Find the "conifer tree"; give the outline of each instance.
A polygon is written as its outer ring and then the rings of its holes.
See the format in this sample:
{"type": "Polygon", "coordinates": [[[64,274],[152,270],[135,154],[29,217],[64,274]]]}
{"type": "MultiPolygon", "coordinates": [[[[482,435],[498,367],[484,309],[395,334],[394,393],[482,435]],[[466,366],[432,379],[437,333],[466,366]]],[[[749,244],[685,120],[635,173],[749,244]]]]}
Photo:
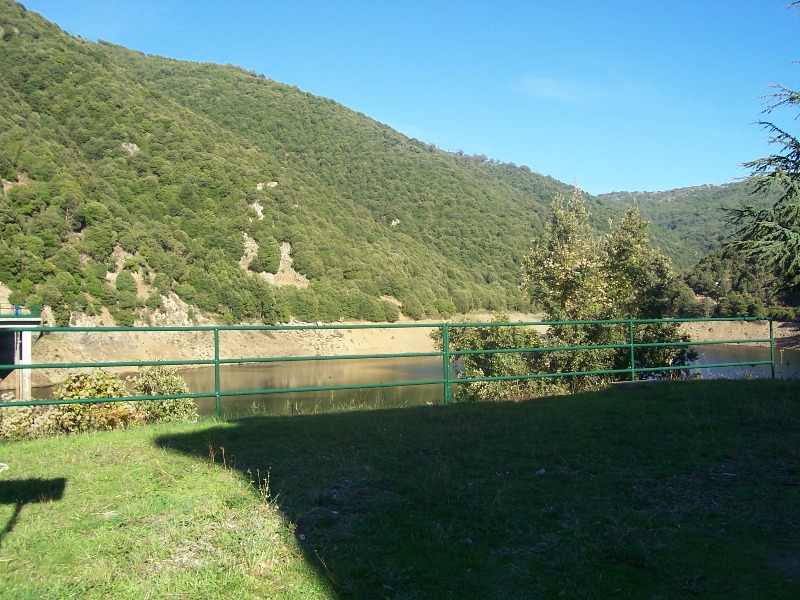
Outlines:
{"type": "MultiPolygon", "coordinates": [[[[774,116],[758,122],[770,133],[769,142],[779,149],[771,155],[745,163],[750,170],[754,193],[777,192],[778,198],[771,207],[758,210],[748,206],[731,211],[731,220],[738,227],[732,245],[743,251],[747,256],[756,258],[760,263],[773,269],[783,289],[797,288],[800,284],[800,141],[796,133],[790,132],[787,127],[778,125],[774,116]]],[[[796,123],[800,117],[800,92],[777,84],[762,114],[778,116],[789,113],[789,123],[796,123]]],[[[800,1],[795,1],[788,6],[795,9],[800,8],[800,1]]]]}

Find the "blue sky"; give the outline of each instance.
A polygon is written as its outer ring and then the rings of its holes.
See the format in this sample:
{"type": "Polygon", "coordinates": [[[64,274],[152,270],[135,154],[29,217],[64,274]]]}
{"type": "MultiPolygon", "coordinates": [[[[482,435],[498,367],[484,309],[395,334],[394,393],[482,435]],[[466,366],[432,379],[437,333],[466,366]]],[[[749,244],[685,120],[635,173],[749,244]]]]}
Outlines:
{"type": "Polygon", "coordinates": [[[144,52],[186,60],[238,65],[320,96],[331,98],[409,135],[451,151],[459,150],[521,165],[597,194],[614,191],[651,191],[734,181],[748,173],[740,164],[770,153],[765,132],[755,124],[774,83],[797,89],[800,69],[800,14],[786,8],[789,0],[635,0],[423,1],[185,0],[27,0],[22,4],[73,34],[94,41],[102,39],[144,52]]]}

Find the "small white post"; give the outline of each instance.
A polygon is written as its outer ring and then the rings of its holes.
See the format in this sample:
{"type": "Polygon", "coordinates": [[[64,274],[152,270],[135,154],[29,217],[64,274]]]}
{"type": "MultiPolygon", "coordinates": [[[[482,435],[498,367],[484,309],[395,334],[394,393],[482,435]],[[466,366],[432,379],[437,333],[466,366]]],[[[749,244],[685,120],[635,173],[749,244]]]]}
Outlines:
{"type": "MultiPolygon", "coordinates": [[[[15,350],[14,354],[15,358],[14,363],[17,365],[27,365],[31,364],[31,347],[32,343],[31,336],[31,331],[24,331],[15,332],[14,337],[15,350]]],[[[17,369],[17,375],[16,398],[22,401],[30,401],[32,384],[31,381],[31,369],[17,369]]]]}
{"type": "MultiPolygon", "coordinates": [[[[32,347],[32,340],[31,331],[21,331],[21,365],[30,365],[32,361],[31,359],[32,347]]],[[[22,382],[21,399],[24,401],[31,401],[31,395],[32,380],[30,369],[22,369],[22,382]]]]}

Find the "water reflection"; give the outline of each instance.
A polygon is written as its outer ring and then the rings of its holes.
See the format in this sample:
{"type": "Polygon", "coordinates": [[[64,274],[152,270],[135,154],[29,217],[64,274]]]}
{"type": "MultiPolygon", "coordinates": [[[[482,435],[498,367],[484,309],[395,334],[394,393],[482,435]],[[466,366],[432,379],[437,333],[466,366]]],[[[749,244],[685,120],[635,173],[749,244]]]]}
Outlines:
{"type": "MultiPolygon", "coordinates": [[[[232,417],[254,414],[304,414],[356,407],[383,408],[443,403],[443,384],[428,384],[397,387],[352,389],[331,391],[299,391],[238,396],[225,396],[224,392],[296,388],[439,380],[442,376],[441,357],[409,357],[405,358],[323,360],[226,365],[220,367],[223,416],[232,417]]],[[[741,345],[695,346],[698,353],[697,365],[769,360],[770,348],[741,345]]],[[[772,372],[769,365],[693,369],[702,378],[769,378],[772,372]]],[[[180,370],[192,393],[214,393],[214,367],[180,370]]],[[[800,378],[800,350],[775,350],[776,378],[800,378]]],[[[213,397],[197,399],[199,414],[215,414],[215,401],[213,397]]],[[[52,398],[52,388],[34,388],[33,398],[52,398]]]]}
{"type": "MultiPolygon", "coordinates": [[[[225,396],[223,392],[418,381],[435,380],[442,378],[441,359],[434,357],[413,357],[408,358],[334,360],[224,365],[220,369],[220,385],[223,393],[222,408],[224,416],[239,416],[256,413],[287,414],[320,412],[343,407],[394,407],[443,402],[443,387],[440,383],[411,386],[311,392],[305,391],[237,396],[225,396]]],[[[769,360],[769,348],[739,345],[698,346],[698,365],[769,360]]],[[[704,378],[770,378],[770,365],[697,368],[693,371],[704,378]]],[[[800,350],[775,350],[777,378],[800,378],[800,350]]],[[[181,370],[193,394],[214,392],[214,369],[210,368],[181,370]]],[[[200,414],[214,414],[214,398],[201,398],[197,400],[200,414]]]]}
{"type": "MultiPolygon", "coordinates": [[[[442,384],[430,384],[396,387],[324,391],[308,391],[260,394],[241,396],[224,396],[224,392],[402,382],[436,380],[442,377],[442,360],[435,357],[412,357],[407,358],[331,360],[321,360],[294,362],[224,365],[220,366],[220,388],[223,393],[222,404],[223,413],[228,417],[256,413],[277,414],[310,413],[351,406],[394,407],[443,402],[442,384]]],[[[185,378],[192,394],[214,392],[214,368],[200,368],[179,371],[185,378]]],[[[201,414],[214,414],[214,398],[198,398],[198,409],[201,414]]]]}
{"type": "MultiPolygon", "coordinates": [[[[704,365],[753,361],[770,361],[770,349],[766,347],[760,347],[744,345],[711,345],[694,347],[699,356],[695,364],[704,365]]],[[[771,365],[762,365],[750,366],[745,366],[704,368],[693,370],[704,378],[730,378],[734,379],[755,378],[771,378],[771,365]]],[[[795,379],[800,378],[800,350],[791,350],[775,349],[776,378],[789,379],[795,379]]]]}

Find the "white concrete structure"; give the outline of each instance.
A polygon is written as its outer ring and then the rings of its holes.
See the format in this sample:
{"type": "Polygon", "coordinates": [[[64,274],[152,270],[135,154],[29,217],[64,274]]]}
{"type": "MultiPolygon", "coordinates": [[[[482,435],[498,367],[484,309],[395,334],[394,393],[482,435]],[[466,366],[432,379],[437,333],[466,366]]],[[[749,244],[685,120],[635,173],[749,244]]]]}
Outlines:
{"type": "MultiPolygon", "coordinates": [[[[11,330],[6,332],[14,334],[4,336],[4,344],[13,344],[13,365],[31,365],[31,352],[33,340],[31,328],[41,326],[41,319],[39,315],[16,315],[12,316],[2,315],[0,319],[0,332],[11,330]]],[[[16,400],[27,401],[31,399],[31,369],[15,369],[16,377],[16,400]]],[[[8,348],[4,348],[3,356],[11,356],[8,348]]]]}

